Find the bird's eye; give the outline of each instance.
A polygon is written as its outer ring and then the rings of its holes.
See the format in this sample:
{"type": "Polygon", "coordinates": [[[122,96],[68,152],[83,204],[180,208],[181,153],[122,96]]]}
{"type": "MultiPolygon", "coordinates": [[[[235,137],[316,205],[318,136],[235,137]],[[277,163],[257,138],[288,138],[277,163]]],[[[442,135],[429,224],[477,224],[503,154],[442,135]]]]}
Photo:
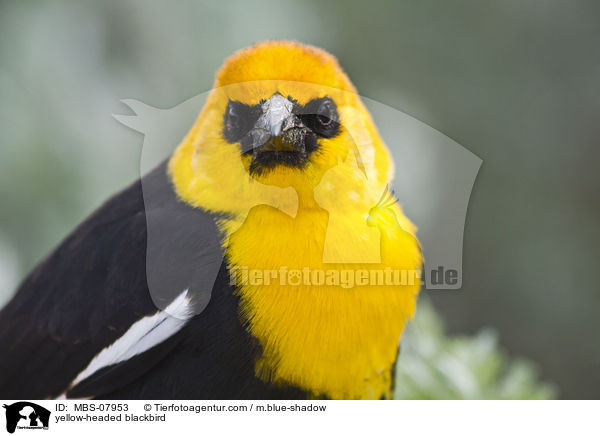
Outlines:
{"type": "Polygon", "coordinates": [[[317,110],[316,116],[317,120],[321,125],[326,127],[330,125],[334,122],[335,112],[335,107],[333,107],[333,102],[330,100],[324,100],[321,104],[317,110]]]}
{"type": "Polygon", "coordinates": [[[224,116],[224,135],[226,140],[231,143],[239,141],[249,131],[260,116],[260,108],[258,105],[250,106],[237,101],[229,101],[224,116]]]}
{"type": "Polygon", "coordinates": [[[318,135],[326,138],[330,138],[336,135],[339,131],[339,118],[336,105],[332,99],[327,97],[316,99],[311,101],[304,106],[301,111],[300,117],[305,125],[318,135]]]}
{"type": "Polygon", "coordinates": [[[228,128],[233,129],[238,128],[241,120],[241,118],[238,112],[239,112],[239,108],[238,108],[233,104],[229,104],[227,110],[227,120],[228,128]]]}

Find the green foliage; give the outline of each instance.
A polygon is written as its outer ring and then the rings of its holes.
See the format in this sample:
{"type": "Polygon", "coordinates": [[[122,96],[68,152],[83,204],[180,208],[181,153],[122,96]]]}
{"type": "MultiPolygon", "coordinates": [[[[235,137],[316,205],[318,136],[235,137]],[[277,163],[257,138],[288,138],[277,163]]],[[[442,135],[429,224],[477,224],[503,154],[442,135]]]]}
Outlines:
{"type": "Polygon", "coordinates": [[[395,399],[550,399],[556,397],[556,389],[551,385],[538,381],[536,370],[533,364],[522,359],[509,359],[498,347],[497,336],[492,330],[483,330],[473,337],[450,337],[445,334],[442,321],[429,302],[420,300],[416,318],[409,323],[403,338],[396,371],[395,399]]]}

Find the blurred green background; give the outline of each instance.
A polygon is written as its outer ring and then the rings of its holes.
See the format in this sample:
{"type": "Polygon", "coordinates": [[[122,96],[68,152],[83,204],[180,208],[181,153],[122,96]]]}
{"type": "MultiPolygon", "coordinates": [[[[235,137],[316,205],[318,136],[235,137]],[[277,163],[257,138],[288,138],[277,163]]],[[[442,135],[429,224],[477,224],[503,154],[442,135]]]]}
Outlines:
{"type": "Polygon", "coordinates": [[[102,201],[138,176],[142,137],[113,120],[111,113],[128,113],[119,100],[131,97],[165,109],[209,89],[223,58],[238,49],[263,39],[290,38],[322,47],[336,55],[362,95],[408,113],[467,147],[484,160],[471,199],[465,232],[463,286],[461,291],[428,291],[404,346],[401,398],[486,398],[525,397],[600,398],[600,290],[598,272],[600,236],[599,168],[600,160],[600,3],[592,1],[509,1],[487,2],[276,1],[171,2],[113,1],[0,2],[0,305],[10,297],[22,276],[102,201]],[[534,377],[550,381],[557,389],[531,384],[534,377]],[[443,332],[435,311],[444,319],[449,337],[443,332]],[[534,363],[514,361],[519,355],[534,363]]]}

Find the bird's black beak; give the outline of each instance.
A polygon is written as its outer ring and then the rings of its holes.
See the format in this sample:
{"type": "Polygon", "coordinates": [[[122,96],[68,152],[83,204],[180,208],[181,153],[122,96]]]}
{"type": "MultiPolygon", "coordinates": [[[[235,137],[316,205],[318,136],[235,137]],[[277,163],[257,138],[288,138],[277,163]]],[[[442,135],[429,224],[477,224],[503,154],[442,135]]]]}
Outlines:
{"type": "Polygon", "coordinates": [[[295,112],[293,102],[279,94],[275,94],[269,99],[260,104],[261,114],[252,128],[241,142],[243,154],[252,156],[249,168],[250,173],[259,173],[279,165],[301,168],[308,162],[308,155],[316,145],[316,137],[295,112]]]}

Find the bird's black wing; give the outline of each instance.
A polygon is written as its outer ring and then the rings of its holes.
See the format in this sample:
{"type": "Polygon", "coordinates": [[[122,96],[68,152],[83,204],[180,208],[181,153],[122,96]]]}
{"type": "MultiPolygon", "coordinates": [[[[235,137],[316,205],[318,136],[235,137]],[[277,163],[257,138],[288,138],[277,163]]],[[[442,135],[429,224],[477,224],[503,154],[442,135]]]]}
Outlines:
{"type": "Polygon", "coordinates": [[[162,164],[148,175],[108,201],[73,232],[24,280],[13,299],[0,311],[0,398],[53,398],[73,388],[86,396],[101,394],[131,381],[157,362],[177,340],[176,333],[194,313],[200,312],[207,302],[223,256],[214,216],[200,209],[191,208],[177,199],[166,171],[166,164],[162,164]],[[179,313],[182,301],[187,304],[184,314],[179,313]]]}

